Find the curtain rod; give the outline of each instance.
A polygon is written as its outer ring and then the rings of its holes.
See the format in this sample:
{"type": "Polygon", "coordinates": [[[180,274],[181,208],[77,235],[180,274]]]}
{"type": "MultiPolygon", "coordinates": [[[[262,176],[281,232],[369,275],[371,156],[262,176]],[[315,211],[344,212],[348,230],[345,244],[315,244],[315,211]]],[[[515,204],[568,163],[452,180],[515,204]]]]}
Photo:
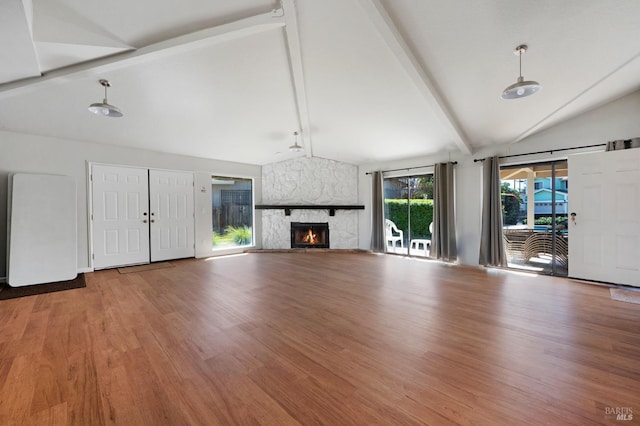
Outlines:
{"type": "MultiPolygon", "coordinates": [[[[383,173],[397,171],[407,170],[407,171],[415,169],[430,167],[434,167],[435,165],[436,164],[433,164],[429,165],[417,166],[411,167],[394,169],[386,170],[382,170],[379,172],[383,173]]],[[[449,162],[454,165],[455,165],[459,162],[455,161],[453,162],[449,162]]],[[[369,175],[373,174],[373,172],[367,172],[364,174],[369,175]]]]}
{"type": "MultiPolygon", "coordinates": [[[[527,153],[500,156],[497,158],[501,159],[514,157],[531,155],[547,153],[553,154],[554,152],[558,152],[572,150],[589,148],[598,147],[606,147],[607,143],[603,144],[598,144],[590,145],[575,147],[567,148],[563,148],[551,150],[542,151],[527,153]]],[[[485,157],[480,159],[474,159],[474,162],[481,162],[485,160],[485,157]]]]}

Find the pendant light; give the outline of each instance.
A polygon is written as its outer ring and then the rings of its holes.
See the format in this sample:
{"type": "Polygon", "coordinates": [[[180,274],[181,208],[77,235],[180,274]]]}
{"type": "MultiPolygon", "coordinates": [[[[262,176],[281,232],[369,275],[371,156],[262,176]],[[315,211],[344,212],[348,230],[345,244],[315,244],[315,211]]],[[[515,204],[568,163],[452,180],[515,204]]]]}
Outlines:
{"type": "Polygon", "coordinates": [[[522,74],[522,55],[527,51],[528,47],[527,45],[520,45],[515,48],[514,54],[519,57],[520,69],[520,73],[517,82],[507,87],[501,95],[502,99],[516,99],[525,97],[536,93],[541,89],[541,85],[535,81],[524,81],[522,74]]]}
{"type": "Polygon", "coordinates": [[[299,152],[303,150],[303,147],[298,144],[297,140],[298,132],[296,131],[292,134],[294,134],[294,144],[290,146],[289,145],[289,150],[293,152],[299,152]]]}
{"type": "Polygon", "coordinates": [[[89,111],[97,115],[111,117],[122,117],[123,115],[119,108],[115,106],[109,104],[107,100],[107,88],[111,86],[110,82],[105,79],[100,79],[99,82],[104,88],[104,98],[102,102],[96,103],[91,104],[88,108],[89,111]]]}

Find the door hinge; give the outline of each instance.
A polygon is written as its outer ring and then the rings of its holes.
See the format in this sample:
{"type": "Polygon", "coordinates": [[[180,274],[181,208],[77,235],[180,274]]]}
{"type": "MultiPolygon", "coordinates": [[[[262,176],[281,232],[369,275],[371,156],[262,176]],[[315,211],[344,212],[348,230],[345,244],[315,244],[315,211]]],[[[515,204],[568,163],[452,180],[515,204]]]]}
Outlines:
{"type": "Polygon", "coordinates": [[[93,177],[91,173],[90,175],[90,181],[92,182],[93,181],[93,177]]]}
{"type": "Polygon", "coordinates": [[[92,254],[92,259],[95,260],[95,254],[92,254]]]}

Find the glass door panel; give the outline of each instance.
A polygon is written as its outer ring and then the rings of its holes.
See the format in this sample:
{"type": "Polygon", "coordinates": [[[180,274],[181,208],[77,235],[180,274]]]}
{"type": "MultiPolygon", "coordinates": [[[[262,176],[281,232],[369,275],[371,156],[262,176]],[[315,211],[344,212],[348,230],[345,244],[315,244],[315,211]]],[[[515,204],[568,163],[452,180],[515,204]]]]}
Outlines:
{"type": "Polygon", "coordinates": [[[409,254],[422,257],[428,257],[431,245],[431,233],[433,217],[433,174],[410,177],[410,193],[409,206],[410,212],[409,219],[410,228],[408,241],[409,247],[409,254]]]}
{"type": "Polygon", "coordinates": [[[253,206],[252,179],[235,178],[212,176],[212,224],[213,228],[212,243],[214,250],[250,245],[253,243],[253,206]]]}
{"type": "Polygon", "coordinates": [[[386,253],[408,254],[407,242],[409,226],[408,212],[409,178],[403,177],[396,177],[394,178],[385,178],[384,181],[385,236],[386,242],[386,253]]]}
{"type": "Polygon", "coordinates": [[[433,218],[433,174],[415,176],[384,178],[385,213],[386,225],[386,253],[391,253],[424,257],[428,257],[431,244],[431,232],[430,228],[433,218]]]}
{"type": "Polygon", "coordinates": [[[509,268],[523,269],[548,274],[566,276],[568,269],[568,234],[567,219],[568,197],[568,178],[566,161],[501,167],[501,184],[503,215],[503,234],[509,268]]]}

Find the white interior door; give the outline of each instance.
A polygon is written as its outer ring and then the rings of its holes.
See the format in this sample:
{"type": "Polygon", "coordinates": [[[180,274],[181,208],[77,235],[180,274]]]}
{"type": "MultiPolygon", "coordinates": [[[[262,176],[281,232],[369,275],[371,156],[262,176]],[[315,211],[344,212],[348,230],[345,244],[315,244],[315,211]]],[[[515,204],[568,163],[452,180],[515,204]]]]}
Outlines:
{"type": "Polygon", "coordinates": [[[600,153],[574,155],[569,157],[569,179],[572,187],[569,202],[570,219],[569,260],[569,276],[573,277],[612,283],[640,286],[640,149],[625,150],[600,153]]]}
{"type": "Polygon", "coordinates": [[[194,198],[193,173],[161,170],[149,170],[151,237],[150,243],[151,249],[151,261],[155,261],[191,257],[195,256],[194,235],[194,198]]]}
{"type": "Polygon", "coordinates": [[[144,169],[101,165],[92,165],[93,239],[94,268],[98,269],[149,262],[149,238],[148,205],[149,201],[148,170],[144,169]]]}

